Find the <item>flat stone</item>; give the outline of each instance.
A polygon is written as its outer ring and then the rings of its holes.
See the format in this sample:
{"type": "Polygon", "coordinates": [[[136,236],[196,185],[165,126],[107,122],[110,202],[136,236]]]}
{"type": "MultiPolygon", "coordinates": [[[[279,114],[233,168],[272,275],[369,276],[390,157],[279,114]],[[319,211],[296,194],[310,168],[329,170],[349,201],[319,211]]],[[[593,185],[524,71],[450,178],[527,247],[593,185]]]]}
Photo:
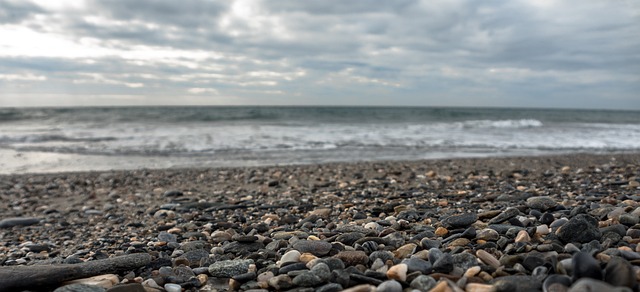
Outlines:
{"type": "Polygon", "coordinates": [[[210,265],[208,270],[210,275],[214,277],[223,278],[229,278],[238,275],[243,274],[248,272],[249,266],[250,264],[254,264],[252,260],[227,260],[216,262],[210,265]]]}
{"type": "Polygon", "coordinates": [[[80,284],[76,283],[76,284],[65,285],[54,290],[54,292],[105,292],[106,290],[105,288],[98,286],[84,284],[80,284]]]}
{"type": "Polygon", "coordinates": [[[305,287],[311,287],[316,286],[324,282],[322,279],[313,273],[309,271],[305,271],[293,278],[292,283],[298,286],[305,287]]]}
{"type": "Polygon", "coordinates": [[[493,218],[489,221],[489,224],[496,224],[501,223],[510,219],[520,214],[520,212],[517,208],[509,207],[506,209],[497,216],[493,218]]]}
{"type": "Polygon", "coordinates": [[[128,284],[120,284],[106,290],[106,292],[146,292],[146,291],[143,285],[139,283],[132,283],[128,284]]]}
{"type": "Polygon", "coordinates": [[[367,264],[369,260],[369,258],[365,252],[361,251],[342,251],[337,254],[333,257],[340,259],[347,266],[354,266],[358,264],[367,264]]]}
{"type": "Polygon", "coordinates": [[[589,278],[583,278],[578,280],[570,287],[569,292],[597,291],[618,292],[631,292],[634,291],[627,287],[615,287],[607,283],[602,281],[589,278]]]}
{"type": "Polygon", "coordinates": [[[436,286],[436,280],[432,277],[425,275],[419,275],[419,276],[412,280],[410,284],[410,287],[421,291],[429,291],[436,286]]]}
{"type": "Polygon", "coordinates": [[[30,217],[10,217],[12,218],[8,218],[1,220],[0,221],[0,228],[10,228],[16,226],[27,226],[36,224],[40,222],[42,218],[30,217]]]}
{"type": "Polygon", "coordinates": [[[383,281],[380,285],[379,284],[376,290],[378,292],[402,292],[403,290],[402,285],[397,281],[393,280],[383,281]]]}
{"type": "Polygon", "coordinates": [[[331,243],[319,240],[299,240],[294,243],[292,247],[297,250],[301,253],[310,253],[317,256],[323,256],[329,253],[332,247],[331,243]]]}
{"type": "Polygon", "coordinates": [[[441,223],[447,227],[456,228],[468,227],[469,226],[478,220],[478,215],[475,213],[463,213],[465,214],[455,215],[451,216],[443,220],[441,223]]]}
{"type": "Polygon", "coordinates": [[[497,278],[491,281],[494,287],[496,292],[519,291],[540,291],[542,288],[542,283],[531,276],[521,275],[511,275],[497,278]]]}
{"type": "Polygon", "coordinates": [[[529,208],[536,209],[541,211],[545,211],[556,207],[558,204],[555,199],[552,198],[548,196],[537,196],[535,197],[531,197],[526,200],[526,204],[529,208]]]}

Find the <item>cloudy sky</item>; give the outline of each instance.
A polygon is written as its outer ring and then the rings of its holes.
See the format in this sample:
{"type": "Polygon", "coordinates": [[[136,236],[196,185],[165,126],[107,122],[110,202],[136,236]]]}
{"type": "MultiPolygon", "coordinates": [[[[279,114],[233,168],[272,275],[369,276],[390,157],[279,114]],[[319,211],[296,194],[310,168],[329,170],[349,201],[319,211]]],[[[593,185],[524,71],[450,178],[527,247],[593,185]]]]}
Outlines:
{"type": "Polygon", "coordinates": [[[640,109],[640,1],[582,0],[561,1],[545,0],[434,1],[430,0],[367,1],[363,0],[271,0],[267,1],[145,0],[128,1],[124,0],[0,0],[0,106],[169,105],[376,105],[552,107],[640,109]]]}

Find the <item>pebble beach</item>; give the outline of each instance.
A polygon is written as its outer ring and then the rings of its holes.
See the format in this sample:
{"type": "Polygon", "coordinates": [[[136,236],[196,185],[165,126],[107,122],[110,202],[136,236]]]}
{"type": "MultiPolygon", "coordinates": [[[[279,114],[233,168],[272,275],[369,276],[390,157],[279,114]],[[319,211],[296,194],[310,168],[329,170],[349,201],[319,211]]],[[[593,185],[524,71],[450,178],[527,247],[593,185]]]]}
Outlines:
{"type": "Polygon", "coordinates": [[[371,162],[236,168],[206,168],[0,175],[0,291],[313,291],[639,291],[640,271],[640,154],[574,154],[558,156],[426,160],[401,162],[371,162]]]}

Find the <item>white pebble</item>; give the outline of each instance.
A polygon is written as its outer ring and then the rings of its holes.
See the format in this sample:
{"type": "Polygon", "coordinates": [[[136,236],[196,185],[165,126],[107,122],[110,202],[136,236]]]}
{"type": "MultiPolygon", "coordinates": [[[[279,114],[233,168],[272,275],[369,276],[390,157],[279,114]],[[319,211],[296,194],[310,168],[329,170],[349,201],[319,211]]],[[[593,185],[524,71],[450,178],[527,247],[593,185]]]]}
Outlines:
{"type": "Polygon", "coordinates": [[[176,284],[169,283],[164,285],[164,289],[168,292],[180,292],[182,291],[182,287],[180,285],[176,284]]]}

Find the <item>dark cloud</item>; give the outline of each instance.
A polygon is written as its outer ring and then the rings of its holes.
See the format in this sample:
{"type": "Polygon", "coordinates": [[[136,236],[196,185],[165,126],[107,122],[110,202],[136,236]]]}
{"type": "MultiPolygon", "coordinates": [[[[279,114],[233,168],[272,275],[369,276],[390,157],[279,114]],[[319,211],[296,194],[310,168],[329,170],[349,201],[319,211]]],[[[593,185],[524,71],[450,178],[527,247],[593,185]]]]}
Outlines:
{"type": "Polygon", "coordinates": [[[83,93],[91,90],[137,94],[161,92],[184,93],[193,88],[249,98],[283,93],[295,104],[305,103],[304,98],[326,97],[327,104],[360,95],[362,104],[368,103],[364,96],[393,96],[406,104],[443,104],[436,98],[448,97],[455,105],[462,105],[466,96],[470,102],[501,102],[510,105],[571,104],[578,95],[590,98],[590,106],[613,92],[628,104],[639,104],[630,97],[640,90],[640,37],[640,8],[632,2],[614,4],[604,1],[428,1],[410,0],[374,2],[362,0],[346,1],[213,1],[195,0],[173,1],[149,0],[144,1],[96,0],[81,8],[48,10],[26,2],[0,2],[0,23],[20,23],[43,34],[53,33],[71,43],[70,47],[90,44],[101,52],[95,53],[90,49],[75,57],[31,53],[36,56],[0,55],[0,70],[46,74],[48,83],[59,83],[45,88],[82,88],[83,93]],[[562,92],[567,92],[567,102],[536,98],[542,94],[562,101],[562,92]],[[36,14],[45,15],[45,19],[33,20],[36,14]]]}
{"type": "Polygon", "coordinates": [[[41,8],[33,4],[27,2],[17,1],[0,1],[0,24],[19,23],[24,20],[28,19],[34,15],[45,12],[41,8]]]}

